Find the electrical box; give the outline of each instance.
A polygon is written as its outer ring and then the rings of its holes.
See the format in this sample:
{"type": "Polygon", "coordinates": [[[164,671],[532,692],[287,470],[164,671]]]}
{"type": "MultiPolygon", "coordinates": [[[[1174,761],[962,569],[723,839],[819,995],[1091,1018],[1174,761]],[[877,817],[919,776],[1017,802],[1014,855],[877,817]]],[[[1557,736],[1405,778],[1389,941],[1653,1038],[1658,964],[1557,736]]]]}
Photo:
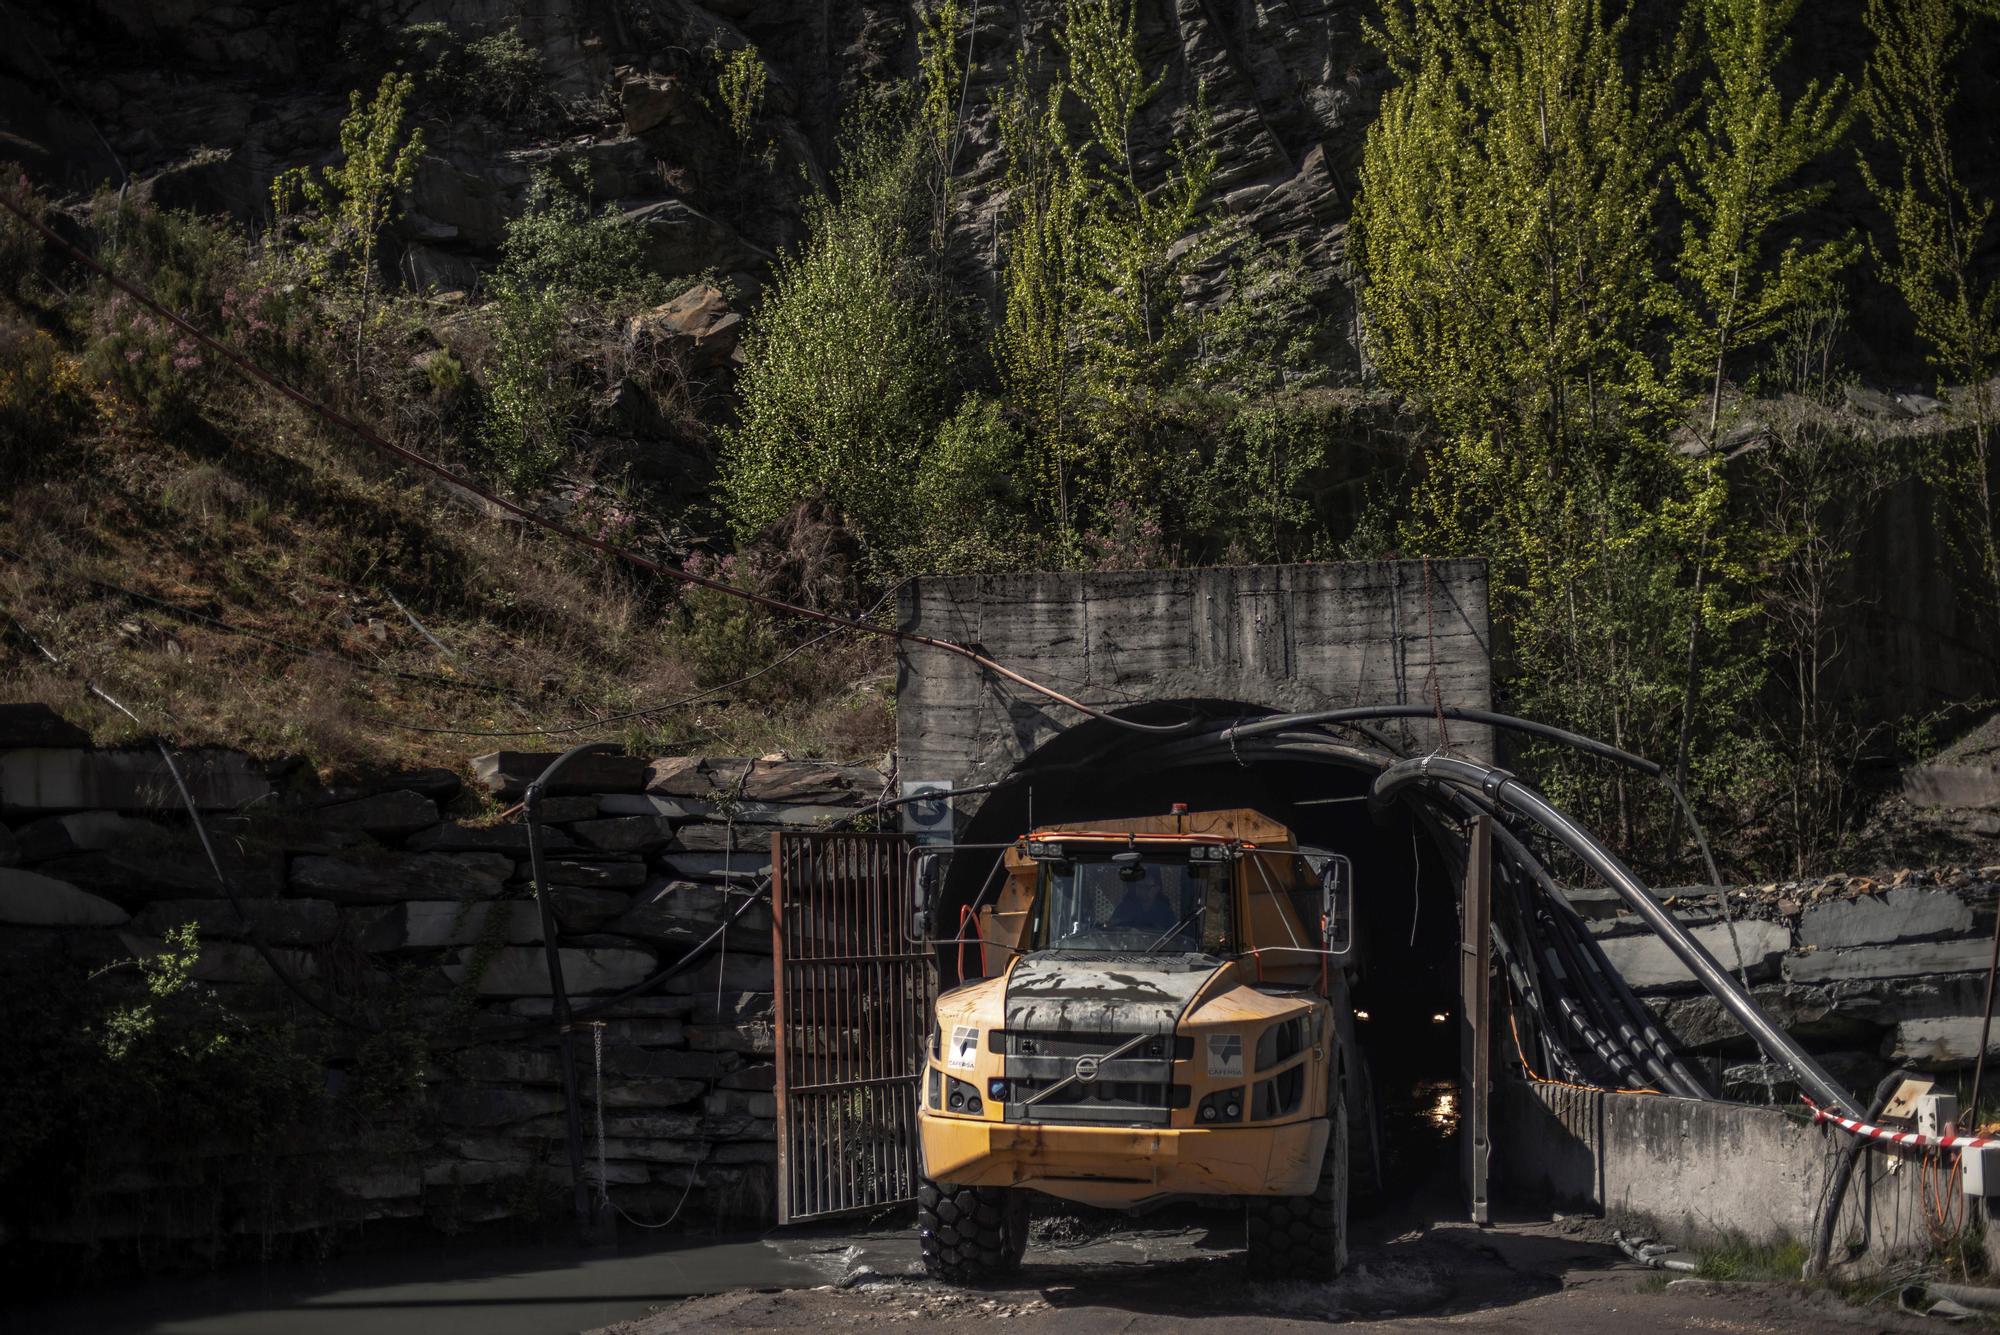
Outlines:
{"type": "Polygon", "coordinates": [[[2000,1144],[1964,1150],[1961,1155],[1962,1189],[1966,1195],[1980,1197],[2000,1196],[2000,1144]]]}
{"type": "Polygon", "coordinates": [[[1949,1134],[1947,1127],[1956,1123],[1958,1116],[1958,1101],[1954,1094],[1930,1093],[1918,1098],[1916,1105],[1916,1127],[1918,1132],[1927,1137],[1939,1137],[1949,1134]]]}

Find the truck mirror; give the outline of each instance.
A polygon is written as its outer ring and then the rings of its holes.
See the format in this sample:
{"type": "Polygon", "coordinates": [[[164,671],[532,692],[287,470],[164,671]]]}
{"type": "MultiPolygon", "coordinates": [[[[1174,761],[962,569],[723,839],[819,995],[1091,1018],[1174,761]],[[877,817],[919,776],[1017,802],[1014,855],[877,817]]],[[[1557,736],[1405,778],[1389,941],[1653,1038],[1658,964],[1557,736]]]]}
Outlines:
{"type": "Polygon", "coordinates": [[[1335,954],[1345,954],[1351,945],[1352,905],[1352,866],[1347,856],[1335,854],[1328,857],[1321,871],[1321,893],[1320,924],[1324,949],[1335,954]]]}

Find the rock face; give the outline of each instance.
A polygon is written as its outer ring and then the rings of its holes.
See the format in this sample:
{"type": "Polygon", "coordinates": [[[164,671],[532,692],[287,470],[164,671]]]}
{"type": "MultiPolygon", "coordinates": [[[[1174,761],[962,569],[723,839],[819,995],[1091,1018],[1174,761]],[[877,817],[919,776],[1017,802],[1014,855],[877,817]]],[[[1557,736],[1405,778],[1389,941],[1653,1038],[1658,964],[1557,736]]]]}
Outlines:
{"type": "MultiPolygon", "coordinates": [[[[641,17],[581,0],[549,0],[528,10],[488,3],[410,10],[362,0],[320,7],[265,0],[230,6],[169,6],[108,0],[84,23],[51,9],[24,20],[63,84],[16,49],[0,59],[0,107],[18,102],[47,112],[20,122],[29,168],[58,186],[86,190],[119,173],[94,131],[101,130],[131,174],[163,205],[250,215],[263,206],[276,171],[322,159],[335,142],[348,90],[408,58],[395,35],[420,18],[445,17],[465,39],[511,25],[541,61],[535,96],[588,109],[537,125],[463,105],[417,104],[428,146],[402,220],[394,272],[438,288],[465,288],[494,258],[508,220],[522,212],[535,170],[563,158],[587,167],[593,192],[643,229],[650,263],[663,275],[729,274],[747,292],[767,277],[773,254],[800,238],[806,200],[826,179],[843,119],[868,86],[914,74],[915,39],[909,7],[877,0],[835,5],[656,2],[641,17]],[[763,105],[747,141],[729,129],[707,50],[753,47],[770,74],[763,105]]],[[[1161,89],[1137,126],[1141,174],[1157,182],[1169,167],[1168,139],[1190,127],[1199,90],[1210,114],[1218,199],[1226,212],[1330,278],[1344,251],[1343,228],[1362,136],[1382,87],[1381,60],[1360,39],[1360,3],[1254,4],[1225,9],[1166,0],[1138,0],[1138,57],[1161,89]]],[[[976,290],[991,292],[1001,164],[995,108],[1021,50],[1052,58],[1060,0],[1008,0],[980,7],[966,35],[970,58],[957,216],[976,290]]],[[[676,321],[697,362],[727,363],[739,318],[702,297],[676,321]]]]}

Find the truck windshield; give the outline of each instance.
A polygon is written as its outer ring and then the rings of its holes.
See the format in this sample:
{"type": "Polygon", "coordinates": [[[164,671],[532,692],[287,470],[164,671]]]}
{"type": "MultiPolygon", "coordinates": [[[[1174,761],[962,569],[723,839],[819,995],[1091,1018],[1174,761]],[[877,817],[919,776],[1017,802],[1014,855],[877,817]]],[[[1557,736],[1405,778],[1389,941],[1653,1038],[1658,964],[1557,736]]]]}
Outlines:
{"type": "Polygon", "coordinates": [[[1035,942],[1041,949],[1183,953],[1228,951],[1231,930],[1228,864],[1144,860],[1135,867],[1113,863],[1108,857],[1042,863],[1035,942]]]}

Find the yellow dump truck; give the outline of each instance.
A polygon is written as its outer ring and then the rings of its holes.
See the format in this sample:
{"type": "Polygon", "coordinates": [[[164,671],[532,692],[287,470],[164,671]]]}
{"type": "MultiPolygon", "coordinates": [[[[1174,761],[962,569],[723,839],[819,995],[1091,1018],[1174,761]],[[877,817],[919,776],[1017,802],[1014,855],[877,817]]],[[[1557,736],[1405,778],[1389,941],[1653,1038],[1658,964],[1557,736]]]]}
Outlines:
{"type": "Polygon", "coordinates": [[[1169,815],[1039,828],[1003,850],[987,889],[963,911],[957,949],[976,958],[984,975],[938,996],[920,1098],[919,1238],[927,1271],[948,1281],[986,1278],[1016,1267],[1025,1253],[1028,1193],[1132,1211],[1182,1197],[1235,1197],[1247,1206],[1249,1261],[1253,1274],[1332,1279],[1344,1264],[1347,1210],[1349,1083],[1366,1079],[1356,1067],[1346,976],[1353,945],[1350,864],[1343,856],[1300,849],[1288,828],[1249,809],[1189,813],[1178,806],[1169,815]]]}

